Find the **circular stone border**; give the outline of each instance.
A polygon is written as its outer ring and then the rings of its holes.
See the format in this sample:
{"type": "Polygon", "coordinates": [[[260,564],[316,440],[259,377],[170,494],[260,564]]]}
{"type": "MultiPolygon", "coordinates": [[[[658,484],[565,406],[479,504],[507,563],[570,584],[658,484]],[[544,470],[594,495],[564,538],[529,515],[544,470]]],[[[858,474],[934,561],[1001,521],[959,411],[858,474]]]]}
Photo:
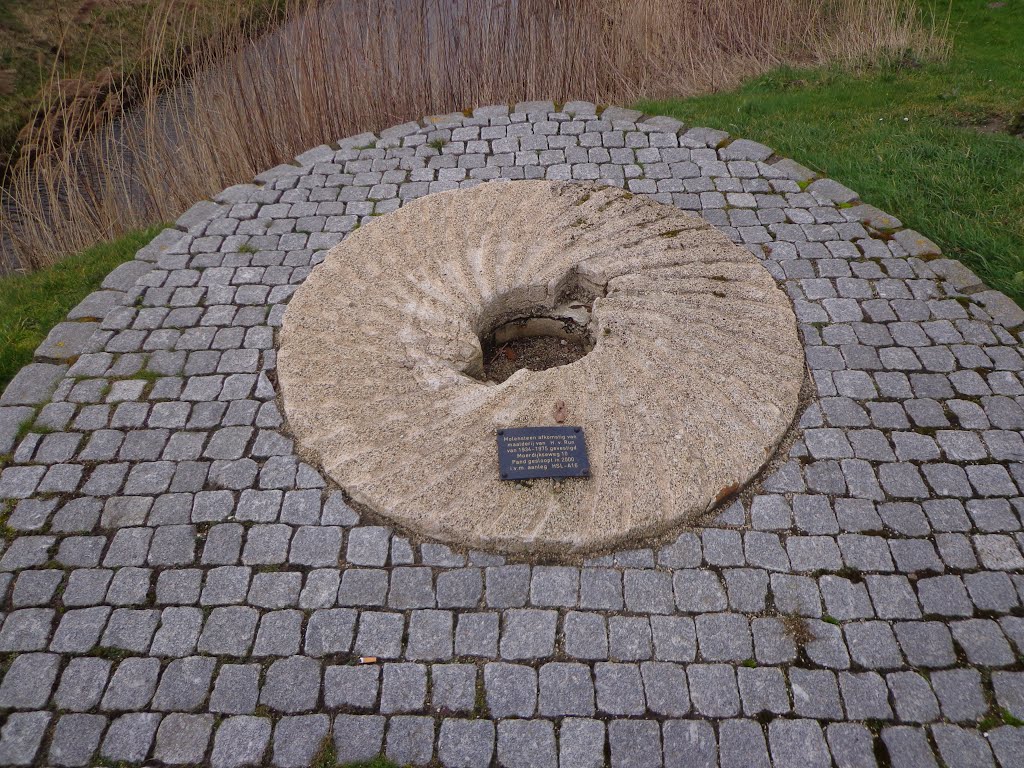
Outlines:
{"type": "Polygon", "coordinates": [[[768,461],[794,419],[804,375],[804,355],[789,299],[755,257],[698,217],[619,189],[591,183],[499,182],[423,197],[348,235],[297,290],[284,316],[278,351],[279,380],[287,419],[303,457],[321,467],[354,501],[419,534],[473,548],[557,553],[591,551],[653,535],[689,522],[744,486],[768,461]],[[476,380],[483,367],[480,338],[497,324],[532,315],[559,314],[578,295],[594,296],[589,321],[595,347],[573,364],[540,371],[520,370],[500,384],[476,380]],[[499,476],[494,434],[503,427],[554,425],[556,418],[585,429],[591,478],[505,482],[499,476]]]}

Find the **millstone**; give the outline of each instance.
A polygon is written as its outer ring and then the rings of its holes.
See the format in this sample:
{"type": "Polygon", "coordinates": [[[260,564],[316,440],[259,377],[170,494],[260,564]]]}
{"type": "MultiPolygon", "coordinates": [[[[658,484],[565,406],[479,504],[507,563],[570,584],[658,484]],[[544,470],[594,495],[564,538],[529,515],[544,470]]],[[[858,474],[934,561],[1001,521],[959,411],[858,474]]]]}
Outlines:
{"type": "Polygon", "coordinates": [[[790,302],[756,258],[698,217],[612,187],[539,181],[495,183],[423,197],[349,234],[297,290],[285,314],[279,344],[279,379],[288,423],[303,458],[322,467],[354,500],[412,532],[457,545],[500,550],[557,553],[591,551],[648,536],[690,522],[750,480],[767,462],[796,415],[804,359],[790,302]],[[507,482],[499,477],[495,437],[500,428],[554,424],[558,420],[583,428],[590,459],[591,477],[507,482]],[[481,341],[515,323],[542,328],[568,321],[590,334],[589,352],[572,362],[543,370],[520,369],[500,383],[486,381],[481,341]]]}

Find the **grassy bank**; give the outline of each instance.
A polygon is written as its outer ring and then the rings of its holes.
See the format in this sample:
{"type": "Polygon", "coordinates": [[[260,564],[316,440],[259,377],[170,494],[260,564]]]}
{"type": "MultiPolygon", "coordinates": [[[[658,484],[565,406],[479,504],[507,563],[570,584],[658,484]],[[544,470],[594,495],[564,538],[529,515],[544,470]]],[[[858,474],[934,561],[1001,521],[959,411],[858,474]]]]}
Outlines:
{"type": "Polygon", "coordinates": [[[858,191],[866,201],[888,211],[937,242],[947,254],[965,262],[989,284],[1024,304],[1024,140],[1010,133],[1024,129],[1018,122],[1024,101],[1024,4],[1011,2],[1002,5],[984,0],[957,0],[951,10],[952,55],[946,62],[920,65],[911,60],[879,70],[863,72],[780,70],[752,81],[737,91],[698,98],[640,103],[646,111],[672,115],[691,124],[712,126],[760,142],[858,191]]]}
{"type": "Polygon", "coordinates": [[[137,89],[127,121],[117,112],[58,101],[25,142],[23,161],[13,166],[6,188],[20,215],[0,220],[0,235],[8,237],[23,267],[42,268],[111,235],[147,225],[153,218],[174,219],[194,202],[326,141],[475,105],[552,97],[624,104],[643,96],[682,96],[731,88],[784,62],[795,66],[840,65],[898,57],[907,49],[930,59],[946,54],[947,41],[921,20],[915,0],[645,0],[523,0],[484,4],[473,0],[324,0],[280,0],[282,19],[271,35],[259,24],[198,40],[171,24],[158,25],[150,71],[161,75],[153,80],[131,81],[137,89]],[[98,130],[68,130],[95,122],[98,130]]]}
{"type": "Polygon", "coordinates": [[[114,241],[96,246],[46,269],[25,275],[16,275],[0,279],[0,392],[23,365],[31,361],[32,353],[53,326],[63,320],[69,311],[91,292],[98,288],[107,274],[119,264],[130,259],[161,230],[159,226],[149,229],[130,233],[114,241]]]}
{"type": "Polygon", "coordinates": [[[0,0],[0,169],[4,168],[16,153],[18,135],[33,119],[42,104],[52,108],[54,103],[78,101],[74,114],[89,118],[81,128],[88,127],[93,116],[83,112],[103,114],[105,110],[119,110],[121,80],[143,69],[174,40],[159,34],[162,27],[172,29],[191,40],[201,41],[235,27],[241,18],[265,19],[276,13],[276,0],[204,0],[200,3],[169,0],[143,3],[123,0],[0,0]]]}

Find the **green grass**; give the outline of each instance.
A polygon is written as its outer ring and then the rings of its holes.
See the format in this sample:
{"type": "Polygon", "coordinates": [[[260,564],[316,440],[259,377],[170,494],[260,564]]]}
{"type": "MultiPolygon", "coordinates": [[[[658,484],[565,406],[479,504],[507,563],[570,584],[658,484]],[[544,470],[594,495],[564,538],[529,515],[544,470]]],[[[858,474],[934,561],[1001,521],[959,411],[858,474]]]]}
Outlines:
{"type": "Polygon", "coordinates": [[[97,245],[54,266],[29,274],[0,278],[0,392],[23,365],[31,361],[32,353],[53,326],[63,320],[69,311],[91,292],[97,289],[106,275],[115,267],[131,258],[161,230],[160,225],[146,230],[133,232],[114,241],[97,245]]]}
{"type": "Polygon", "coordinates": [[[689,124],[713,127],[772,146],[778,154],[791,158],[858,191],[864,200],[885,210],[938,243],[947,255],[962,260],[989,284],[1024,304],[1024,140],[1006,131],[1011,124],[1019,131],[1024,95],[1024,3],[1013,2],[991,9],[987,0],[957,0],[951,4],[952,55],[944,62],[920,64],[909,59],[853,74],[836,70],[779,70],[751,82],[736,91],[686,99],[643,102],[637,107],[651,113],[672,115],[689,124]]]}

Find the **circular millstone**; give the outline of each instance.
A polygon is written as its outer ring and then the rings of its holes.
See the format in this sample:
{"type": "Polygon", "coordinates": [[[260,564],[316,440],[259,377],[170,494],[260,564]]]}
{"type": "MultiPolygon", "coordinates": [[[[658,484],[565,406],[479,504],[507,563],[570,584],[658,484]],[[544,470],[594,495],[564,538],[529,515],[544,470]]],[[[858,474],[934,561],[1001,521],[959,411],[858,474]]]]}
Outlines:
{"type": "Polygon", "coordinates": [[[285,313],[279,347],[279,376],[287,419],[303,457],[319,465],[356,501],[415,532],[453,544],[493,549],[562,553],[603,548],[686,524],[749,481],[768,460],[795,416],[803,374],[803,355],[790,302],[755,258],[698,217],[612,187],[523,180],[430,195],[351,233],[300,286],[285,313]],[[542,370],[518,370],[500,384],[484,380],[481,342],[514,319],[563,317],[586,323],[594,348],[575,362],[542,370]],[[510,482],[499,479],[495,432],[502,427],[554,425],[556,408],[567,424],[583,426],[590,460],[591,478],[510,482]]]}

